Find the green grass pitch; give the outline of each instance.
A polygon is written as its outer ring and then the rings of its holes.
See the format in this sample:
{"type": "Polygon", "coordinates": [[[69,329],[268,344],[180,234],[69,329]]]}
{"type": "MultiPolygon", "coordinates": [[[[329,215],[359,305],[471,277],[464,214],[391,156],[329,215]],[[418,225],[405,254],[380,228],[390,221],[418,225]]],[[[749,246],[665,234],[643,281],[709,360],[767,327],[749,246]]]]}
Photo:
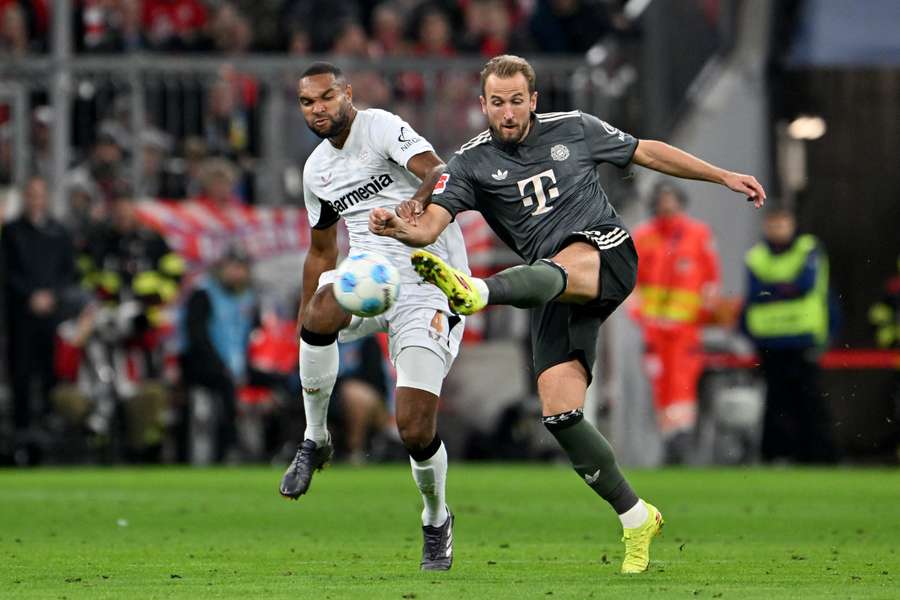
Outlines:
{"type": "Polygon", "coordinates": [[[420,573],[419,498],[405,465],[354,468],[337,466],[317,475],[309,495],[294,503],[276,494],[280,471],[258,468],[194,470],[181,468],[0,471],[0,598],[331,598],[699,598],[879,598],[900,599],[900,473],[886,470],[672,470],[629,472],[637,491],[661,508],[667,521],[663,536],[654,543],[650,572],[637,576],[618,575],[622,549],[617,518],[570,470],[561,466],[450,465],[449,501],[457,516],[454,569],[446,573],[420,573]]]}

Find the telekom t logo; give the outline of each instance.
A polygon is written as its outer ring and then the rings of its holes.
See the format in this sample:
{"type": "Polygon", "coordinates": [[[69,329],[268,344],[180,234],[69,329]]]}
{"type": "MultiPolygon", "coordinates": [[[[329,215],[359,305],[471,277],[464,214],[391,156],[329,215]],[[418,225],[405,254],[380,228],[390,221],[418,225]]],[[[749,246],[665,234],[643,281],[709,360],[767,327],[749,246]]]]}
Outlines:
{"type": "Polygon", "coordinates": [[[525,207],[532,207],[536,198],[537,204],[537,208],[530,215],[535,216],[549,212],[553,207],[546,204],[548,200],[546,195],[549,195],[549,199],[556,199],[559,195],[558,188],[555,186],[556,182],[555,172],[551,169],[542,172],[534,176],[517,182],[520,192],[523,196],[523,202],[525,207]],[[543,183],[544,178],[550,179],[551,184],[545,193],[543,183]],[[526,190],[530,184],[534,190],[534,195],[529,195],[526,190]]]}

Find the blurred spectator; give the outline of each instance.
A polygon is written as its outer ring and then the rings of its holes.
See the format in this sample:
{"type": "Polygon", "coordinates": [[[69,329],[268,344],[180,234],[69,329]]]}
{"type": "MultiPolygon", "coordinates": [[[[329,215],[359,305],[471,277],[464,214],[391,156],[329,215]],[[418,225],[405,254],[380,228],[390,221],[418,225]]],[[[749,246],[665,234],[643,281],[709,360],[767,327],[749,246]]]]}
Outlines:
{"type": "Polygon", "coordinates": [[[339,28],[330,51],[335,55],[345,57],[368,58],[369,44],[364,28],[356,21],[346,20],[339,28]]]}
{"type": "Polygon", "coordinates": [[[829,463],[836,461],[837,453],[830,431],[829,407],[819,392],[819,358],[827,345],[832,324],[828,298],[829,272],[827,256],[819,241],[810,234],[797,235],[795,217],[785,209],[773,209],[767,213],[764,223],[764,240],[748,251],[745,258],[748,280],[744,326],[757,348],[767,388],[761,452],[764,461],[792,460],[813,463],[829,463]]]}
{"type": "Polygon", "coordinates": [[[91,294],[91,302],[78,318],[62,327],[58,348],[81,358],[74,365],[58,362],[57,367],[65,382],[53,393],[56,407],[73,425],[84,426],[95,436],[95,446],[125,434],[130,459],[156,460],[161,445],[168,394],[164,383],[162,337],[172,327],[166,307],[175,299],[185,265],[159,235],[139,225],[133,200],[123,194],[112,201],[110,222],[95,228],[78,262],[83,288],[91,294]]]}
{"type": "Polygon", "coordinates": [[[585,52],[611,32],[613,28],[606,5],[599,0],[538,0],[530,21],[531,32],[540,50],[544,52],[577,54],[585,52]]]}
{"type": "Polygon", "coordinates": [[[400,12],[391,3],[381,3],[376,6],[373,12],[371,28],[372,32],[369,52],[373,57],[390,56],[401,56],[407,54],[409,50],[408,45],[403,35],[404,22],[400,12]]]}
{"type": "Polygon", "coordinates": [[[184,142],[184,160],[183,179],[179,189],[179,193],[175,196],[183,198],[188,198],[197,196],[201,194],[203,187],[201,178],[202,170],[202,166],[207,158],[207,154],[205,142],[201,138],[195,137],[188,137],[184,142]]]}
{"type": "Polygon", "coordinates": [[[233,247],[220,261],[209,275],[205,277],[189,297],[183,323],[185,345],[181,358],[183,381],[188,387],[199,386],[213,392],[220,400],[221,414],[218,425],[218,437],[217,459],[221,460],[237,451],[236,419],[237,409],[237,388],[247,382],[248,370],[247,358],[251,332],[257,319],[257,299],[252,287],[249,257],[241,250],[233,247]]]}
{"type": "Polygon", "coordinates": [[[46,179],[50,177],[52,170],[51,130],[53,122],[53,113],[51,107],[46,105],[42,105],[35,108],[32,114],[31,143],[31,157],[30,174],[46,179]]]}
{"type": "Polygon", "coordinates": [[[181,200],[202,195],[203,186],[201,180],[202,166],[207,158],[205,142],[201,138],[194,136],[190,136],[183,140],[181,147],[182,157],[171,156],[166,160],[163,169],[164,177],[163,194],[156,197],[181,200]]]}
{"type": "Polygon", "coordinates": [[[23,215],[2,228],[3,281],[5,296],[9,370],[12,386],[16,435],[19,440],[18,460],[27,463],[38,459],[32,453],[35,449],[28,440],[33,414],[49,412],[49,393],[54,383],[53,367],[55,330],[60,318],[66,289],[74,280],[73,250],[69,236],[60,223],[51,218],[49,213],[47,185],[43,179],[34,177],[27,182],[23,215]]]}
{"type": "Polygon", "coordinates": [[[370,435],[379,436],[387,436],[390,428],[388,411],[385,404],[389,387],[385,371],[384,358],[380,345],[375,337],[369,336],[358,340],[339,344],[340,367],[334,393],[339,402],[337,408],[340,412],[342,438],[351,463],[358,464],[366,462],[366,448],[370,435]]]}
{"type": "Polygon", "coordinates": [[[156,129],[146,128],[138,135],[142,158],[142,173],[140,185],[136,192],[135,196],[141,198],[174,198],[179,197],[180,191],[174,175],[167,170],[167,163],[171,150],[171,141],[168,135],[156,129]]]}
{"type": "Polygon", "coordinates": [[[63,218],[69,225],[77,227],[81,225],[78,220],[86,216],[89,221],[101,220],[109,211],[109,205],[127,183],[127,170],[124,161],[123,149],[128,142],[121,139],[121,132],[111,124],[101,127],[87,160],[74,168],[65,177],[64,186],[71,201],[76,203],[70,206],[62,207],[64,212],[63,218]]]}
{"type": "Polygon", "coordinates": [[[453,43],[452,30],[449,17],[443,9],[436,5],[427,7],[419,17],[416,29],[416,37],[415,54],[419,56],[440,57],[449,57],[457,54],[453,43]]]}
{"type": "Polygon", "coordinates": [[[357,71],[348,73],[348,78],[353,77],[349,80],[354,81],[353,94],[354,105],[360,109],[373,107],[377,108],[386,106],[390,104],[392,100],[392,93],[388,84],[380,72],[376,70],[371,70],[367,71],[357,71]]]}
{"type": "Polygon", "coordinates": [[[13,181],[14,175],[13,171],[14,169],[13,132],[10,123],[0,123],[0,186],[10,185],[13,181]]]}
{"type": "Polygon", "coordinates": [[[66,203],[62,219],[64,224],[72,236],[74,247],[78,253],[86,247],[88,238],[95,228],[108,218],[108,212],[106,207],[101,201],[97,200],[97,189],[88,182],[81,180],[76,180],[66,185],[66,203]]]}
{"type": "Polygon", "coordinates": [[[180,280],[185,270],[184,260],[173,251],[159,234],[141,224],[138,219],[134,200],[130,196],[122,195],[113,200],[109,222],[99,225],[91,234],[84,255],[79,258],[79,266],[83,279],[83,287],[92,290],[99,300],[113,302],[117,304],[133,300],[139,303],[138,321],[134,330],[134,334],[142,334],[149,329],[170,325],[163,308],[176,298],[180,280]]]}
{"type": "Polygon", "coordinates": [[[239,197],[251,202],[253,193],[252,178],[253,158],[257,153],[257,144],[256,109],[258,101],[258,85],[253,78],[237,72],[228,65],[221,70],[221,76],[213,85],[209,92],[208,108],[204,125],[204,138],[208,154],[226,157],[241,167],[239,197]]]}
{"type": "Polygon", "coordinates": [[[279,10],[283,0],[230,0],[242,16],[243,21],[248,24],[252,24],[253,38],[253,45],[256,50],[266,52],[282,51],[283,47],[279,38],[280,33],[279,10]]]}
{"type": "Polygon", "coordinates": [[[142,24],[149,42],[154,49],[172,51],[192,51],[202,42],[202,35],[207,24],[208,16],[205,4],[199,0],[143,0],[142,24]]]}
{"type": "Polygon", "coordinates": [[[203,202],[211,204],[214,211],[224,209],[240,203],[240,199],[234,191],[237,180],[237,170],[232,163],[224,159],[218,158],[209,158],[204,161],[200,168],[200,180],[202,188],[197,200],[203,202]]]}
{"type": "Polygon", "coordinates": [[[703,368],[701,325],[708,320],[718,295],[719,279],[718,258],[711,231],[706,224],[691,218],[685,212],[687,197],[682,189],[668,182],[656,185],[651,197],[652,218],[634,230],[633,238],[640,257],[635,294],[630,299],[632,314],[642,327],[645,347],[644,361],[652,385],[658,425],[664,441],[665,461],[669,464],[682,464],[688,461],[697,417],[697,384],[703,368]]]}
{"type": "Polygon", "coordinates": [[[29,39],[25,11],[18,3],[9,3],[0,10],[0,56],[11,58],[22,58],[32,49],[29,39]]]}
{"type": "Polygon", "coordinates": [[[208,43],[203,49],[207,51],[214,51],[229,54],[241,54],[246,52],[250,49],[253,42],[253,30],[245,14],[238,10],[232,2],[222,2],[215,10],[209,24],[208,31],[208,43]]]}
{"type": "MultiPolygon", "coordinates": [[[[895,273],[889,277],[885,283],[881,300],[870,307],[869,318],[875,329],[875,342],[881,348],[900,349],[900,257],[898,257],[895,273]]],[[[900,458],[900,428],[895,424],[900,422],[900,369],[895,369],[893,377],[893,389],[891,393],[893,402],[895,430],[894,441],[897,452],[897,457],[900,458]]]]}
{"type": "Polygon", "coordinates": [[[284,28],[285,46],[291,38],[292,32],[300,30],[308,31],[310,38],[310,51],[314,53],[323,53],[331,50],[342,29],[349,22],[358,24],[362,22],[358,3],[353,0],[331,0],[327,2],[311,2],[307,0],[284,0],[281,10],[281,23],[284,28]]]}
{"type": "MultiPolygon", "coordinates": [[[[452,30],[448,13],[439,4],[424,4],[412,20],[412,29],[415,42],[412,52],[419,57],[447,58],[456,55],[456,49],[453,43],[452,30]]],[[[427,82],[424,76],[419,71],[407,71],[400,74],[398,81],[398,88],[403,99],[418,104],[424,99],[428,83],[441,85],[438,81],[427,82]]]]}
{"type": "Polygon", "coordinates": [[[142,9],[141,0],[86,0],[79,4],[81,25],[83,31],[80,42],[83,49],[89,52],[127,52],[147,49],[149,45],[142,29],[142,9]]]}
{"type": "Polygon", "coordinates": [[[882,348],[900,348],[900,256],[897,260],[897,271],[887,279],[884,286],[882,298],[870,308],[869,315],[870,321],[875,328],[875,336],[876,344],[882,348]]]}
{"type": "Polygon", "coordinates": [[[288,52],[292,55],[305,55],[310,53],[311,49],[311,38],[309,33],[305,28],[296,27],[288,33],[288,52]]]}
{"type": "MultiPolygon", "coordinates": [[[[4,22],[6,10],[12,9],[19,13],[13,18],[15,22],[21,19],[24,24],[26,43],[28,51],[35,52],[45,52],[48,46],[49,10],[49,0],[0,0],[0,23],[4,22]]],[[[17,30],[21,27],[18,23],[13,23],[13,28],[17,30]]]]}
{"type": "Polygon", "coordinates": [[[237,153],[245,151],[249,145],[249,130],[248,115],[241,105],[237,89],[227,80],[221,77],[212,86],[209,91],[208,111],[204,128],[207,148],[210,153],[233,158],[237,153]]]}
{"type": "Polygon", "coordinates": [[[523,54],[533,51],[533,44],[524,29],[515,27],[515,16],[507,0],[471,0],[467,7],[467,22],[472,23],[472,28],[468,29],[463,44],[463,49],[469,52],[479,53],[483,57],[491,57],[506,53],[523,54]]]}

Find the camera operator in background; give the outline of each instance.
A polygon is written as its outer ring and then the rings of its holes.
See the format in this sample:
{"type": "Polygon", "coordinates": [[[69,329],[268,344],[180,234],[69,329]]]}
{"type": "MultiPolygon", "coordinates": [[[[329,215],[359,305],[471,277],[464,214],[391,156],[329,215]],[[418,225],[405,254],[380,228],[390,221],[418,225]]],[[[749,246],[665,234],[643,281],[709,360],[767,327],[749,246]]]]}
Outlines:
{"type": "Polygon", "coordinates": [[[173,329],[167,306],[176,298],[185,266],[182,258],[172,251],[160,235],[138,223],[134,202],[128,195],[120,194],[112,201],[110,222],[99,226],[90,236],[86,250],[78,259],[83,287],[91,291],[94,301],[86,310],[88,325],[81,324],[84,365],[90,374],[88,415],[86,421],[89,430],[102,438],[119,434],[114,425],[118,414],[126,419],[127,444],[132,458],[152,459],[162,440],[162,425],[167,396],[163,378],[163,337],[173,329]]]}
{"type": "Polygon", "coordinates": [[[110,216],[112,203],[128,180],[125,149],[128,143],[128,133],[120,126],[112,122],[104,122],[98,128],[96,139],[85,160],[66,173],[63,186],[70,198],[69,205],[63,207],[63,219],[69,224],[70,219],[77,219],[84,215],[91,215],[94,224],[110,216]]]}
{"type": "Polygon", "coordinates": [[[40,451],[32,433],[32,418],[35,413],[45,414],[50,411],[50,392],[55,382],[53,367],[55,330],[60,319],[62,299],[68,285],[74,282],[74,270],[72,242],[64,227],[49,215],[47,183],[41,178],[33,177],[26,183],[23,215],[2,228],[3,285],[5,294],[9,370],[12,386],[16,439],[16,461],[23,465],[39,462],[40,451]],[[38,394],[34,395],[34,384],[37,384],[38,394]]]}

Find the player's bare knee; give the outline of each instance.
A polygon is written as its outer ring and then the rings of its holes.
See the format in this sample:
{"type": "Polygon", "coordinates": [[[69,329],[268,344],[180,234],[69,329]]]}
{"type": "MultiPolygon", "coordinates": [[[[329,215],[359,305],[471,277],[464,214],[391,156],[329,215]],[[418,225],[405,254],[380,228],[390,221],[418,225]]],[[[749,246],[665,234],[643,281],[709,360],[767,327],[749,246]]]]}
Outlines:
{"type": "Polygon", "coordinates": [[[566,288],[559,298],[560,301],[575,303],[584,303],[598,297],[600,293],[600,253],[596,248],[584,242],[574,242],[564,248],[552,258],[553,262],[565,269],[568,275],[566,288]]]}
{"type": "Polygon", "coordinates": [[[303,316],[303,328],[316,333],[326,334],[335,333],[349,324],[351,317],[339,306],[334,298],[330,284],[319,289],[310,300],[309,305],[306,309],[303,316]]]}
{"type": "Polygon", "coordinates": [[[420,450],[425,448],[431,443],[435,436],[436,432],[435,422],[424,415],[421,414],[417,415],[411,415],[402,419],[398,416],[397,424],[399,433],[403,444],[407,449],[414,450],[420,450]]]}
{"type": "Polygon", "coordinates": [[[552,366],[538,375],[538,394],[541,400],[543,416],[551,416],[583,407],[588,381],[586,372],[580,361],[574,360],[552,366]]]}

